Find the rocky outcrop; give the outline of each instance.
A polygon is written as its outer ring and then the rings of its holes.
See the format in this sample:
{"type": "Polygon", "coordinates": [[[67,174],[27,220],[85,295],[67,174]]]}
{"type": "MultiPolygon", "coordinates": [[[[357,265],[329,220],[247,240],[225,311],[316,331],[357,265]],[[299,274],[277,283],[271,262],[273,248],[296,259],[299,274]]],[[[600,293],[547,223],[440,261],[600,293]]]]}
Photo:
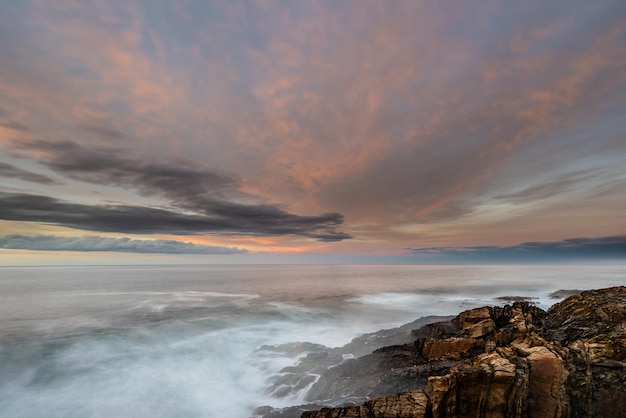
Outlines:
{"type": "MultiPolygon", "coordinates": [[[[357,337],[344,346],[331,348],[309,343],[292,343],[276,346],[263,346],[258,349],[258,354],[266,357],[284,356],[299,359],[296,365],[283,368],[280,373],[269,380],[266,393],[274,397],[290,397],[304,387],[309,387],[305,398],[306,404],[283,408],[274,408],[270,406],[261,406],[254,411],[252,416],[267,418],[299,418],[304,411],[317,410],[325,406],[344,404],[348,402],[355,404],[392,393],[407,392],[426,387],[425,379],[416,378],[417,373],[425,376],[435,368],[434,364],[429,366],[412,367],[411,359],[414,355],[413,341],[419,336],[439,336],[456,331],[458,327],[450,322],[453,317],[431,316],[422,318],[397,328],[382,330],[357,337]]],[[[448,370],[452,362],[438,362],[443,370],[448,370]]]]}
{"type": "Polygon", "coordinates": [[[389,393],[359,405],[341,406],[302,413],[303,418],[367,417],[372,418],[424,417],[433,418],[496,417],[527,418],[580,418],[585,417],[626,418],[626,286],[590,291],[569,297],[546,312],[526,302],[518,302],[502,307],[486,307],[463,312],[451,321],[428,325],[414,332],[414,343],[379,349],[369,356],[351,361],[350,365],[337,366],[331,374],[326,374],[315,384],[333,391],[343,391],[338,382],[350,381],[348,370],[357,373],[351,377],[368,381],[366,393],[377,392],[368,386],[378,381],[388,392],[395,385],[408,389],[389,393]]]}

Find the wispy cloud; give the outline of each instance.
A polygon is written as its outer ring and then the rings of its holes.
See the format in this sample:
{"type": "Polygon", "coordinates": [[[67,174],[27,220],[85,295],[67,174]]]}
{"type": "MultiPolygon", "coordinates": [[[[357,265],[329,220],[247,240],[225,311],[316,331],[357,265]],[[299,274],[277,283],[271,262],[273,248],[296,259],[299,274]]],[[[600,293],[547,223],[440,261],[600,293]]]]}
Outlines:
{"type": "Polygon", "coordinates": [[[80,128],[86,132],[96,135],[99,139],[108,140],[120,140],[126,138],[126,136],[123,132],[113,125],[105,122],[100,121],[98,122],[94,122],[81,125],[80,128]]]}
{"type": "Polygon", "coordinates": [[[39,174],[26,170],[19,168],[7,163],[0,162],[0,177],[11,178],[15,178],[32,182],[51,185],[52,184],[56,184],[56,181],[44,175],[39,174]]]}
{"type": "MultiPolygon", "coordinates": [[[[126,203],[133,211],[164,210],[169,216],[201,218],[204,232],[220,234],[279,234],[284,223],[289,235],[339,241],[354,235],[351,245],[380,245],[391,251],[428,235],[427,245],[480,242],[511,242],[511,237],[548,240],[554,236],[622,233],[626,225],[621,213],[625,196],[623,162],[626,151],[623,120],[626,92],[626,3],[619,0],[541,2],[534,0],[510,4],[500,0],[479,3],[398,1],[391,7],[378,1],[254,2],[88,2],[34,1],[0,3],[0,146],[71,179],[65,187],[31,189],[64,205],[79,201],[91,213],[108,200],[126,203]]],[[[47,222],[94,229],[100,222],[71,222],[56,215],[47,222]]],[[[27,175],[4,168],[6,178],[26,180],[27,175]]],[[[191,231],[179,222],[173,227],[156,229],[191,231]]]]}
{"type": "Polygon", "coordinates": [[[241,180],[235,175],[209,169],[191,161],[164,159],[152,162],[121,155],[123,150],[109,150],[101,148],[87,148],[71,141],[56,142],[33,140],[20,143],[15,149],[40,152],[39,162],[67,177],[94,184],[111,185],[136,191],[145,196],[162,198],[167,209],[132,205],[94,205],[76,204],[59,199],[38,195],[0,193],[3,206],[0,210],[0,219],[48,223],[86,230],[144,234],[168,233],[186,235],[203,233],[233,235],[298,235],[328,242],[350,239],[349,235],[336,230],[343,222],[343,215],[336,213],[328,213],[316,216],[303,216],[290,213],[276,205],[263,202],[257,197],[241,191],[241,180]]]}
{"type": "Polygon", "coordinates": [[[342,215],[330,213],[318,216],[302,216],[291,214],[273,206],[227,205],[237,210],[233,213],[213,214],[200,213],[192,214],[176,211],[143,206],[123,205],[87,205],[68,202],[46,196],[14,193],[0,193],[0,219],[19,221],[37,222],[91,231],[114,232],[136,234],[171,234],[186,235],[209,234],[261,236],[284,235],[299,235],[325,241],[338,241],[351,238],[349,235],[333,230],[344,221],[342,215]]]}
{"type": "Polygon", "coordinates": [[[115,252],[138,253],[183,254],[190,254],[221,255],[246,253],[248,250],[232,247],[210,246],[172,240],[141,240],[126,238],[112,238],[96,236],[65,237],[45,235],[29,236],[13,234],[0,236],[0,248],[7,249],[16,249],[38,251],[65,251],[88,252],[115,252]]]}
{"type": "Polygon", "coordinates": [[[548,179],[538,184],[532,185],[521,190],[512,191],[495,197],[496,199],[500,199],[517,203],[529,202],[533,202],[544,199],[557,197],[561,194],[577,190],[583,184],[587,181],[597,178],[600,170],[595,169],[593,170],[583,170],[576,172],[568,172],[548,179]]]}

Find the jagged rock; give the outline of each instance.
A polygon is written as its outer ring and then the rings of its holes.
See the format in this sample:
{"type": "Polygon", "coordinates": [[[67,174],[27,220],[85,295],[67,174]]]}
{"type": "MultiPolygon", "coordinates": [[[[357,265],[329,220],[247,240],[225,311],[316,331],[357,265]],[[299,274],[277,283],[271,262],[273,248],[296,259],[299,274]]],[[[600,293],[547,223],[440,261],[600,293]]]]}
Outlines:
{"type": "Polygon", "coordinates": [[[571,296],[561,302],[554,305],[549,311],[549,315],[546,320],[544,329],[541,333],[546,339],[558,341],[565,346],[577,340],[588,339],[601,334],[617,333],[622,334],[626,331],[626,287],[617,287],[608,289],[587,291],[577,295],[571,296]]]}
{"type": "Polygon", "coordinates": [[[460,327],[464,329],[469,327],[482,321],[491,319],[491,313],[489,307],[484,307],[480,308],[477,308],[462,312],[452,321],[460,325],[460,327]]]}
{"type": "Polygon", "coordinates": [[[608,289],[587,291],[570,297],[552,307],[543,329],[539,333],[547,339],[555,340],[567,347],[567,352],[570,358],[568,366],[570,374],[566,385],[567,391],[572,407],[572,417],[626,417],[626,287],[617,287],[608,289]]]}
{"type": "Polygon", "coordinates": [[[466,336],[467,338],[474,339],[481,338],[486,336],[494,332],[496,328],[495,322],[491,319],[486,319],[477,323],[464,328],[462,335],[466,336]]]}
{"type": "Polygon", "coordinates": [[[392,396],[370,400],[359,406],[349,406],[334,408],[323,408],[319,411],[312,411],[303,413],[301,418],[342,418],[346,417],[355,418],[408,418],[418,416],[425,416],[428,404],[428,398],[425,392],[421,390],[419,391],[408,392],[392,396]]]}
{"type": "MultiPolygon", "coordinates": [[[[427,326],[413,333],[416,338],[415,343],[383,348],[376,351],[376,367],[368,371],[361,368],[357,359],[352,367],[371,382],[391,371],[416,371],[404,376],[406,386],[413,379],[413,386],[421,389],[383,396],[367,401],[363,405],[327,408],[302,414],[307,418],[353,417],[480,418],[581,418],[585,417],[626,418],[626,286],[585,292],[568,298],[549,309],[547,313],[527,302],[516,302],[510,306],[477,308],[462,313],[452,320],[427,326]]],[[[388,379],[384,390],[392,390],[388,379]]]]}
{"type": "Polygon", "coordinates": [[[303,411],[319,409],[324,406],[343,404],[347,402],[360,403],[379,396],[426,387],[425,377],[430,373],[445,373],[453,364],[448,361],[438,361],[436,365],[413,367],[412,362],[407,363],[405,359],[414,357],[413,341],[418,337],[422,338],[446,335],[451,335],[458,331],[458,327],[449,322],[453,317],[427,316],[397,328],[377,331],[357,337],[343,347],[332,348],[310,343],[292,343],[275,346],[263,346],[258,349],[259,354],[271,357],[277,356],[300,357],[296,365],[283,368],[279,374],[268,380],[266,393],[275,397],[289,396],[310,383],[320,375],[318,382],[308,390],[306,400],[309,404],[282,408],[274,408],[270,406],[261,406],[255,410],[253,416],[268,418],[299,418],[303,411]],[[422,379],[416,379],[416,375],[423,375],[422,379]],[[387,354],[377,353],[378,349],[387,354]],[[410,364],[405,368],[399,365],[410,364]]]}
{"type": "Polygon", "coordinates": [[[447,375],[428,378],[428,394],[431,401],[428,409],[434,418],[455,416],[462,417],[477,417],[482,416],[495,417],[500,416],[521,417],[523,409],[523,399],[528,382],[525,374],[518,373],[516,364],[497,353],[479,355],[475,362],[455,368],[447,375]]]}

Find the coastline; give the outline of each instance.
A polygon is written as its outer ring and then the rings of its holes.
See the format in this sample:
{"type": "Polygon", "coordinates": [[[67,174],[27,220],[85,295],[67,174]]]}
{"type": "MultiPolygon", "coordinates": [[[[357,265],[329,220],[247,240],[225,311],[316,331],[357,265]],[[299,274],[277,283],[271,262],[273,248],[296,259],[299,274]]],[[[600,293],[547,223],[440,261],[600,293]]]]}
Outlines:
{"type": "MultiPolygon", "coordinates": [[[[265,418],[396,417],[570,417],[601,416],[607,418],[623,417],[626,412],[626,395],[622,387],[626,374],[626,286],[581,292],[571,295],[545,311],[526,301],[515,300],[510,306],[477,308],[462,312],[454,318],[424,323],[410,333],[412,341],[399,344],[392,342],[361,357],[350,359],[326,370],[310,388],[304,405],[281,409],[258,408],[256,414],[265,418]]],[[[554,297],[576,292],[564,290],[554,297]]]]}

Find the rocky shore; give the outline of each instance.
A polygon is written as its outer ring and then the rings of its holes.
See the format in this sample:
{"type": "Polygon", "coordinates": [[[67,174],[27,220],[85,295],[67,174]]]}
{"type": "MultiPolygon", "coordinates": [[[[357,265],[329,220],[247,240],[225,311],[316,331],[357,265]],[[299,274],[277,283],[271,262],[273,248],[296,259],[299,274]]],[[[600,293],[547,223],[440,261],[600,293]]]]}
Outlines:
{"type": "Polygon", "coordinates": [[[412,341],[379,348],[370,354],[346,361],[323,372],[307,393],[308,405],[280,410],[267,411],[266,417],[338,418],[343,417],[383,418],[422,417],[433,418],[456,417],[520,417],[542,418],[579,417],[626,418],[626,286],[588,291],[568,297],[545,312],[529,302],[517,302],[501,307],[484,307],[466,311],[451,319],[425,325],[411,332],[412,341]],[[321,408],[315,404],[333,404],[338,399],[352,399],[352,404],[321,408]]]}

